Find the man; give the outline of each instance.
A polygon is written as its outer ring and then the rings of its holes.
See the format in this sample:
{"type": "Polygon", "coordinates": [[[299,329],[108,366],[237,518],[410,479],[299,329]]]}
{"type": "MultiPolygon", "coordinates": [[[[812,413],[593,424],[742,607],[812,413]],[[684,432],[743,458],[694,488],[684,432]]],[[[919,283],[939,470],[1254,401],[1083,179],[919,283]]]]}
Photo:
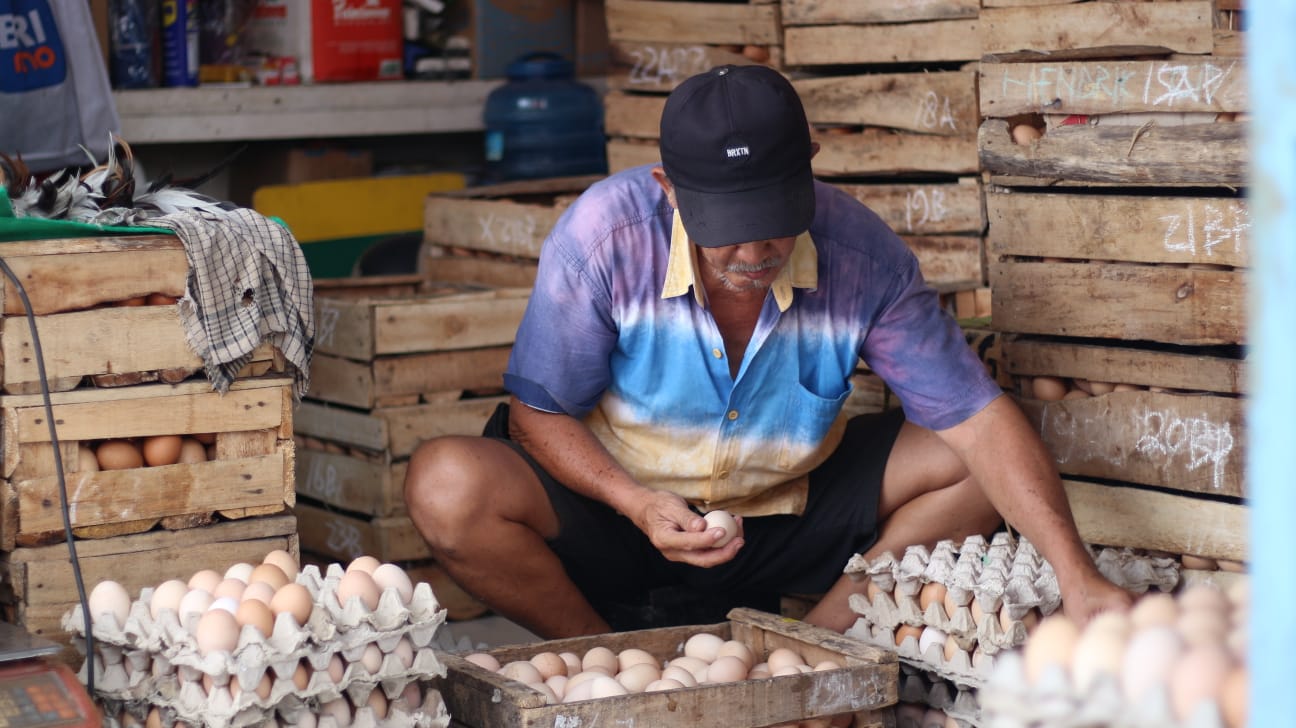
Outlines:
{"type": "Polygon", "coordinates": [[[846,597],[864,586],[841,574],[851,554],[901,553],[908,545],[991,532],[1004,516],[1056,567],[1067,613],[1082,619],[1098,610],[1128,607],[1130,596],[1100,576],[1080,541],[1051,458],[1021,413],[989,377],[918,272],[916,259],[875,214],[834,187],[814,181],[809,161],[816,151],[801,103],[785,78],[764,66],[724,66],[686,80],[669,96],[661,122],[661,165],[627,170],[592,186],[560,219],[542,249],[537,283],[517,336],[505,382],[513,398],[488,425],[485,438],[447,437],[423,444],[411,460],[405,487],[410,512],[420,531],[455,580],[498,612],[547,638],[605,632],[611,625],[595,606],[673,583],[711,594],[825,593],[806,621],[843,632],[856,621],[846,597]],[[846,420],[840,411],[860,356],[896,391],[904,410],[846,420]],[[716,508],[739,515],[739,536],[717,548],[722,529],[707,529],[700,514],[716,508]]]}

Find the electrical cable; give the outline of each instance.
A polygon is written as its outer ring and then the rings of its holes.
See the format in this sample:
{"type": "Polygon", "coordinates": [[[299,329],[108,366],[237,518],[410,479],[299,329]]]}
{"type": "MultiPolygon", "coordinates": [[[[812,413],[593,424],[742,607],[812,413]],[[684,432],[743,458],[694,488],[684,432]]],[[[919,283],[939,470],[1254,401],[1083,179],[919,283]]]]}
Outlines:
{"type": "Polygon", "coordinates": [[[0,256],[0,269],[17,290],[23,304],[30,330],[34,354],[54,458],[61,503],[61,513],[70,560],[79,601],[82,606],[86,646],[87,692],[94,697],[94,639],[92,629],[92,619],[78,557],[71,523],[65,476],[53,412],[49,388],[35,316],[24,286],[4,259],[0,256]]]}

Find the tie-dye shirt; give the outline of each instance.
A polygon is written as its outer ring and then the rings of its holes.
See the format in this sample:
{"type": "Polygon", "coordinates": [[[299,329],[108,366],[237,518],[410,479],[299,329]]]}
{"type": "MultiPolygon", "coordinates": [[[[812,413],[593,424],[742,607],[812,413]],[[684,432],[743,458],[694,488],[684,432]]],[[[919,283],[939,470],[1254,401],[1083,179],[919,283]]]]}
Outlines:
{"type": "Polygon", "coordinates": [[[940,430],[964,421],[1002,393],[965,342],[959,326],[939,308],[936,293],[923,282],[915,257],[877,215],[834,186],[816,182],[816,214],[809,232],[798,239],[789,260],[772,285],[735,378],[698,276],[697,255],[647,165],[613,175],[591,186],[560,218],[542,248],[537,281],[517,335],[504,383],[525,405],[582,419],[614,457],[644,486],[676,492],[704,510],[724,508],[746,516],[803,511],[809,472],[825,460],[840,442],[846,418],[841,411],[860,358],[893,388],[910,422],[940,430]]]}

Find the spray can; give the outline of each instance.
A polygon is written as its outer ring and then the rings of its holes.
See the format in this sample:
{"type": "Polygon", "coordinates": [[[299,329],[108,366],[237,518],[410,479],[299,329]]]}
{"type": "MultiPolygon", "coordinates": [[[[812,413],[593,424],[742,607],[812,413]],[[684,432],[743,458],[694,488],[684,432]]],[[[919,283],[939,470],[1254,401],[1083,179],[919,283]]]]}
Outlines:
{"type": "Polygon", "coordinates": [[[162,0],[163,73],[164,85],[170,87],[198,85],[199,45],[198,0],[162,0]]]}

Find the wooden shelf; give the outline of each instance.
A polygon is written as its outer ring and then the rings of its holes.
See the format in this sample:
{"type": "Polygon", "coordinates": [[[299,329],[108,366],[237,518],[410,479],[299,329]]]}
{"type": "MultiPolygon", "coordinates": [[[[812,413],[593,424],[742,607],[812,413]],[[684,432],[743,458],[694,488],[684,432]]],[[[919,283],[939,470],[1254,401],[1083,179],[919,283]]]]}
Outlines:
{"type": "Polygon", "coordinates": [[[131,144],[178,143],[389,135],[476,131],[484,129],[482,114],[487,95],[504,80],[469,80],[461,81],[407,81],[267,87],[205,87],[114,91],[123,137],[131,144]]]}

